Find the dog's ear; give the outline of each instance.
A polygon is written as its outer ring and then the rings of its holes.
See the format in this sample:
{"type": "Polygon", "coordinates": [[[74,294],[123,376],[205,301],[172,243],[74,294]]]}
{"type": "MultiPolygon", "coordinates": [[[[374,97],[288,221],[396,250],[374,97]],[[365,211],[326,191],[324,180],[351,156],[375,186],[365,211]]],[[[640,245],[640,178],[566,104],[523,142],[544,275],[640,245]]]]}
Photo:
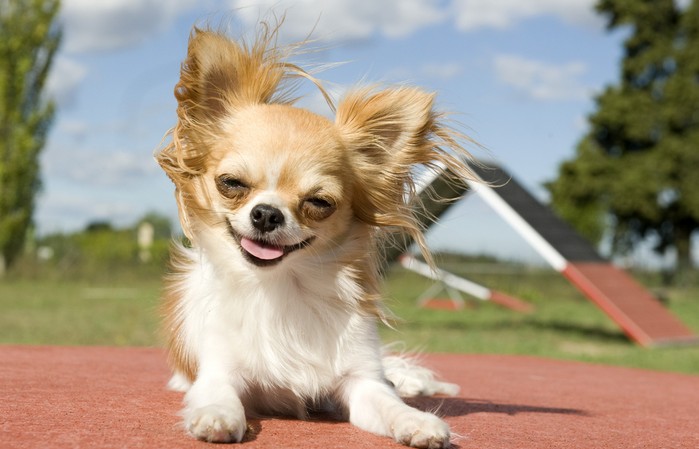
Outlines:
{"type": "Polygon", "coordinates": [[[348,94],[337,107],[336,124],[347,147],[355,172],[355,194],[353,207],[357,218],[373,226],[402,229],[413,237],[429,260],[429,256],[416,213],[414,206],[415,192],[414,177],[418,166],[441,170],[445,169],[462,179],[475,179],[465,161],[470,155],[457,141],[468,138],[441,123],[443,116],[434,110],[435,95],[410,87],[401,87],[380,91],[363,89],[348,94]]]}
{"type": "Polygon", "coordinates": [[[336,123],[340,128],[345,139],[353,149],[372,162],[381,165],[389,163],[396,165],[400,163],[411,164],[426,162],[425,157],[429,158],[429,148],[425,148],[425,144],[429,142],[430,135],[435,118],[433,110],[434,95],[415,88],[402,87],[375,92],[367,89],[355,91],[346,96],[338,106],[336,123]]]}
{"type": "Polygon", "coordinates": [[[156,160],[175,184],[181,223],[186,235],[192,240],[193,234],[190,214],[193,209],[204,210],[202,206],[196,203],[204,195],[199,187],[198,177],[205,173],[211,139],[216,137],[216,132],[223,117],[235,114],[236,110],[247,105],[284,100],[286,91],[278,88],[287,71],[282,61],[283,53],[274,46],[278,27],[262,26],[252,44],[234,42],[224,32],[194,29],[189,40],[187,55],[181,67],[180,78],[175,88],[175,96],[178,102],[176,126],[169,132],[171,139],[155,154],[156,160]]]}
{"type": "Polygon", "coordinates": [[[356,172],[356,189],[361,194],[356,196],[355,212],[364,221],[377,226],[390,226],[409,227],[412,216],[406,211],[405,193],[412,185],[411,173],[415,165],[429,165],[439,158],[433,138],[436,123],[433,108],[434,96],[414,88],[401,87],[376,92],[368,89],[358,90],[347,95],[338,105],[336,123],[346,144],[356,172]]]}
{"type": "Polygon", "coordinates": [[[200,124],[209,123],[217,119],[226,112],[234,112],[235,108],[245,104],[265,103],[271,100],[284,74],[283,68],[278,64],[279,56],[269,46],[275,37],[274,30],[270,33],[260,36],[250,47],[235,42],[222,33],[195,29],[190,37],[187,56],[181,67],[180,79],[175,88],[175,95],[178,101],[178,115],[181,121],[200,124]]]}
{"type": "Polygon", "coordinates": [[[237,109],[246,105],[284,100],[286,91],[278,86],[286,75],[286,66],[281,62],[283,54],[274,46],[277,28],[264,27],[251,45],[237,43],[221,32],[194,29],[190,37],[187,55],[181,67],[180,78],[175,88],[175,96],[178,102],[178,122],[169,133],[173,140],[156,154],[157,161],[178,187],[189,177],[203,174],[212,136],[216,137],[216,132],[223,116],[234,115],[237,109]]]}

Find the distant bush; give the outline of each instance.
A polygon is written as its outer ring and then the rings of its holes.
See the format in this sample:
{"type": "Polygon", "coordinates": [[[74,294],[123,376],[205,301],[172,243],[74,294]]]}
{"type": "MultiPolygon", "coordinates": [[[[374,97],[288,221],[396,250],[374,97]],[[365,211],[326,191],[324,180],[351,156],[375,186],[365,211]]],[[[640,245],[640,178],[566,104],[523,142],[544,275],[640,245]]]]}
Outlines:
{"type": "Polygon", "coordinates": [[[11,272],[12,276],[28,278],[58,278],[96,280],[108,280],[114,278],[150,278],[160,276],[165,270],[171,241],[169,223],[165,224],[162,217],[154,226],[155,230],[152,243],[148,249],[145,257],[138,243],[138,227],[146,220],[145,218],[130,227],[115,230],[109,223],[97,222],[89,224],[83,231],[72,233],[56,233],[36,238],[11,272]]]}

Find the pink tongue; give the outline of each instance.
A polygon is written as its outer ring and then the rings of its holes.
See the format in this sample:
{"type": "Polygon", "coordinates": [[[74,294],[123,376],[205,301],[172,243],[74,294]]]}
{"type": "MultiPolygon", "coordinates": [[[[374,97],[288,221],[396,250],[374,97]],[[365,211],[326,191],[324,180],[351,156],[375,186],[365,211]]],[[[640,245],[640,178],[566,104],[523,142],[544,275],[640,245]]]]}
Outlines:
{"type": "Polygon", "coordinates": [[[240,242],[242,247],[248,252],[259,259],[266,260],[271,260],[276,259],[284,255],[283,249],[275,246],[259,243],[244,237],[242,237],[240,242]]]}

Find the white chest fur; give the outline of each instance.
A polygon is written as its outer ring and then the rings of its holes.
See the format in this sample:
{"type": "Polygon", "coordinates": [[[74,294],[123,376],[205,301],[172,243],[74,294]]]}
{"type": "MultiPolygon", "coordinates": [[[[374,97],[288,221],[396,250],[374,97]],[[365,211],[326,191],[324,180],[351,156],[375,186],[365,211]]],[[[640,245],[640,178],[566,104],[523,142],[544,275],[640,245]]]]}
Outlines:
{"type": "MultiPolygon", "coordinates": [[[[290,395],[302,401],[317,401],[331,393],[341,379],[356,372],[380,371],[379,347],[375,319],[362,312],[357,304],[357,296],[361,294],[361,288],[346,269],[334,269],[330,267],[298,267],[261,273],[251,271],[241,263],[227,273],[217,272],[203,254],[190,251],[191,263],[180,306],[183,319],[183,336],[188,353],[195,355],[200,369],[229,379],[242,397],[259,391],[278,392],[286,405],[290,395]]],[[[263,409],[275,408],[273,404],[266,404],[263,409]]]]}

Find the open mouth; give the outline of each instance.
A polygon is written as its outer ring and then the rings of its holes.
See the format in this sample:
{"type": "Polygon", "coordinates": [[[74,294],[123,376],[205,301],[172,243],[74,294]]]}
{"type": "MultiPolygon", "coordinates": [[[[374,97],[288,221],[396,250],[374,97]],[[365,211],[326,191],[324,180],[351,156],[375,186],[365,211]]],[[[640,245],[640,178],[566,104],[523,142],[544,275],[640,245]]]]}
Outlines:
{"type": "Polygon", "coordinates": [[[230,233],[241,247],[241,251],[247,260],[257,266],[262,267],[275,265],[280,262],[287,255],[295,251],[303,248],[309,245],[315,239],[314,235],[294,245],[277,245],[264,240],[245,237],[237,233],[228,222],[230,233]]]}

